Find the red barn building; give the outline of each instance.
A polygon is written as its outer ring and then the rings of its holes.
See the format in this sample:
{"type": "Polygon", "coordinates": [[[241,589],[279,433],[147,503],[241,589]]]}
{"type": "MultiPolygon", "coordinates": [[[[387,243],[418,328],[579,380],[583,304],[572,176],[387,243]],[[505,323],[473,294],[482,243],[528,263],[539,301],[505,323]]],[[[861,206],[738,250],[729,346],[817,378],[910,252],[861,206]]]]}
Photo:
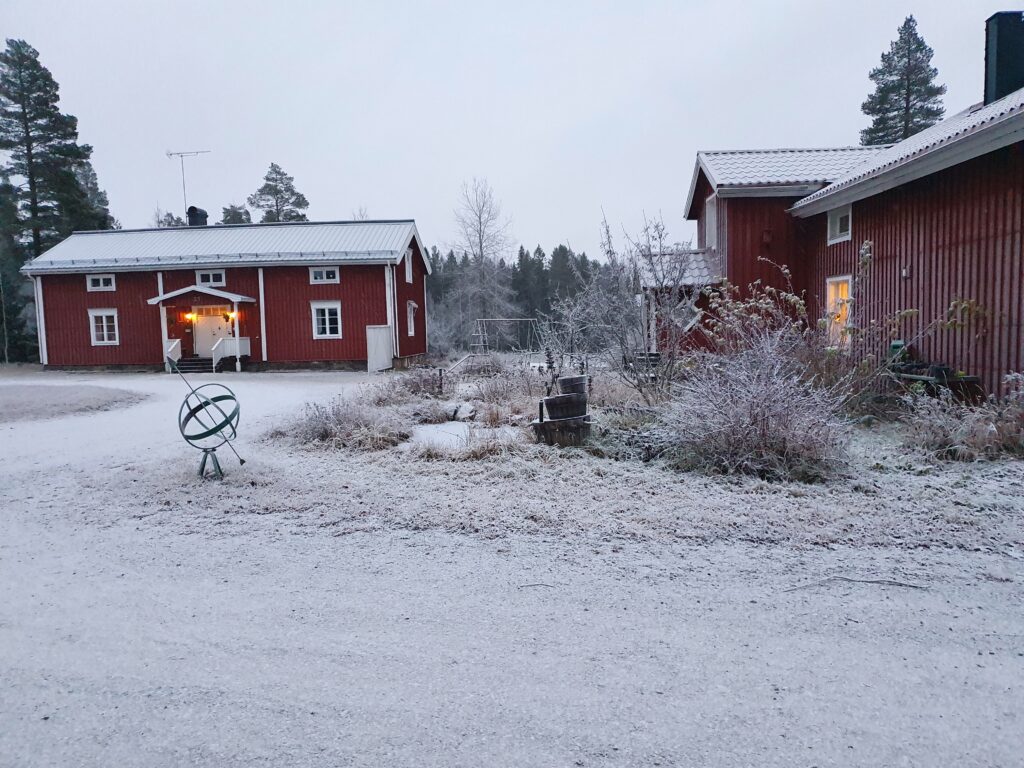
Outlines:
{"type": "Polygon", "coordinates": [[[988,19],[985,100],[908,139],[891,146],[713,152],[698,153],[686,206],[686,217],[697,222],[699,253],[716,253],[717,274],[711,283],[724,279],[741,288],[757,280],[776,285],[783,279],[773,263],[790,267],[794,287],[806,295],[812,316],[831,317],[840,332],[858,276],[864,292],[857,301],[869,321],[907,309],[919,314],[905,321],[901,333],[918,358],[979,375],[988,391],[997,391],[1005,373],[1024,370],[1024,53],[1024,16],[1007,12],[988,19]],[[870,243],[868,263],[859,256],[864,243],[870,243]]]}
{"type": "Polygon", "coordinates": [[[216,370],[226,363],[235,369],[319,365],[343,367],[366,364],[372,371],[403,365],[427,352],[426,279],[430,265],[413,220],[396,221],[310,222],[207,226],[75,233],[22,268],[34,282],[41,363],[54,367],[91,366],[169,367],[167,357],[193,370],[216,370]]]}

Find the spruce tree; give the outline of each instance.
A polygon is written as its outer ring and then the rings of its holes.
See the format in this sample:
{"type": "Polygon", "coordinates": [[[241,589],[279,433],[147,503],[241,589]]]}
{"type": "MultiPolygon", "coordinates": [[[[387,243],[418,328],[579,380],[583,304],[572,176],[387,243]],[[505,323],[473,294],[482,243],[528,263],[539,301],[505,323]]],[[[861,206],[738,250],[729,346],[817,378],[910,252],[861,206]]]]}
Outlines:
{"type": "Polygon", "coordinates": [[[931,64],[933,52],[917,31],[917,23],[913,16],[908,16],[899,29],[898,39],[892,42],[889,51],[882,54],[880,66],[871,71],[869,77],[875,85],[875,90],[862,105],[862,111],[873,120],[871,125],[861,131],[861,145],[889,144],[901,141],[937,123],[944,114],[941,96],[946,93],[946,86],[935,83],[938,72],[931,64]]]}
{"type": "Polygon", "coordinates": [[[222,209],[222,219],[220,224],[248,224],[252,223],[250,211],[243,205],[230,204],[222,209]]]}
{"type": "Polygon", "coordinates": [[[39,62],[38,52],[24,40],[7,39],[7,49],[0,53],[0,149],[9,152],[9,161],[4,169],[9,175],[23,181],[18,187],[19,236],[30,233],[29,256],[37,256],[73,229],[77,219],[90,220],[88,195],[82,188],[76,173],[91,156],[91,146],[78,144],[77,121],[74,116],[61,113],[58,105],[59,88],[51,73],[39,62]]]}
{"type": "Polygon", "coordinates": [[[247,200],[249,206],[264,211],[261,223],[273,222],[308,221],[304,212],[309,206],[307,199],[295,189],[294,178],[285,173],[282,168],[272,162],[264,178],[264,184],[252,195],[247,200]]]}
{"type": "Polygon", "coordinates": [[[24,319],[25,300],[22,290],[25,281],[18,271],[23,262],[21,246],[16,237],[18,230],[17,191],[6,175],[0,173],[0,359],[4,362],[29,360],[31,341],[26,331],[24,319]]]}

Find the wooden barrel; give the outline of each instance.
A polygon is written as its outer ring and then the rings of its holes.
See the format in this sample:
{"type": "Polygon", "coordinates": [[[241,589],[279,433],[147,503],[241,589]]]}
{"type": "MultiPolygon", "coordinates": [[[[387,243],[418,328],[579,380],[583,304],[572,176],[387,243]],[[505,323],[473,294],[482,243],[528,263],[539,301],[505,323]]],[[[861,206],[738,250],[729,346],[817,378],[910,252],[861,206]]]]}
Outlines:
{"type": "Polygon", "coordinates": [[[591,422],[589,416],[541,422],[536,420],[532,424],[538,442],[565,447],[583,445],[591,434],[591,422]]]}
{"type": "Polygon", "coordinates": [[[557,380],[561,394],[586,394],[588,389],[589,381],[589,376],[571,376],[569,377],[561,377],[557,380]]]}
{"type": "Polygon", "coordinates": [[[549,418],[555,420],[580,417],[585,416],[587,411],[587,397],[585,393],[571,393],[544,398],[543,402],[549,418]]]}

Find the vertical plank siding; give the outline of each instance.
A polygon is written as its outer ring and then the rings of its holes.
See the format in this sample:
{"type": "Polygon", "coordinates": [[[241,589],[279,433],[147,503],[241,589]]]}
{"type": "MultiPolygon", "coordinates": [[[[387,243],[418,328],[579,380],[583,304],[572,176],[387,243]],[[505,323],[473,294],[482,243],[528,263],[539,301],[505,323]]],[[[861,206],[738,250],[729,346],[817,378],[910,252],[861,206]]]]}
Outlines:
{"type": "Polygon", "coordinates": [[[395,269],[396,300],[396,323],[398,330],[398,349],[395,356],[402,357],[425,354],[427,345],[426,334],[426,312],[424,292],[426,273],[424,261],[415,240],[411,245],[413,252],[413,283],[406,283],[404,262],[395,269]],[[407,309],[407,301],[414,301],[418,306],[415,317],[414,336],[408,336],[407,309]]]}
{"type": "Polygon", "coordinates": [[[115,291],[86,291],[85,275],[46,275],[42,277],[47,349],[50,365],[152,365],[157,366],[164,360],[160,348],[160,312],[145,302],[157,294],[156,274],[149,272],[128,272],[117,274],[115,291]],[[118,345],[93,347],[89,319],[89,309],[117,309],[118,345]]]}
{"type": "Polygon", "coordinates": [[[1024,369],[1022,226],[1024,211],[1024,143],[1019,143],[853,204],[851,241],[827,246],[827,216],[823,213],[803,221],[803,247],[797,269],[808,276],[806,288],[813,313],[822,313],[825,280],[833,275],[854,274],[863,280],[861,311],[874,320],[899,310],[916,309],[919,316],[906,321],[900,332],[920,358],[982,376],[986,388],[997,392],[1004,374],[1024,369]],[[952,301],[975,301],[979,310],[964,327],[944,327],[952,301]],[[863,241],[873,242],[873,261],[865,271],[858,266],[858,251],[863,241]],[[909,277],[900,276],[903,268],[909,269],[909,277]]]}

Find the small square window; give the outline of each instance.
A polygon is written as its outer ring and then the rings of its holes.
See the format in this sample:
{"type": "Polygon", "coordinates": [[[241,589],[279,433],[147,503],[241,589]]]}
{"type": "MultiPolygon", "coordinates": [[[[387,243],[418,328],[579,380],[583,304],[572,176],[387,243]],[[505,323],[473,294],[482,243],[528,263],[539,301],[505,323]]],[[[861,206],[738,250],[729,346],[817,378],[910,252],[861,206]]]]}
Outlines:
{"type": "Polygon", "coordinates": [[[310,284],[336,284],[340,282],[339,274],[340,276],[339,268],[335,266],[327,267],[309,267],[310,280],[310,284]]]}
{"type": "Polygon", "coordinates": [[[852,227],[852,207],[848,205],[840,208],[834,209],[828,212],[827,217],[827,224],[828,228],[827,241],[829,245],[850,240],[852,227]]]}
{"type": "Polygon", "coordinates": [[[341,312],[341,303],[336,301],[316,301],[311,303],[312,330],[314,339],[342,339],[341,312]]]}
{"type": "Polygon", "coordinates": [[[118,320],[116,309],[90,309],[88,312],[90,324],[91,344],[95,346],[119,345],[118,320]]]}
{"type": "Polygon", "coordinates": [[[196,284],[202,287],[223,287],[226,283],[224,270],[196,270],[196,284]]]}
{"type": "Polygon", "coordinates": [[[116,291],[116,282],[115,275],[111,274],[99,274],[97,275],[87,275],[87,291],[91,292],[112,291],[116,291]]]}
{"type": "Polygon", "coordinates": [[[411,248],[406,250],[405,259],[405,283],[413,283],[413,252],[411,248]]]}

